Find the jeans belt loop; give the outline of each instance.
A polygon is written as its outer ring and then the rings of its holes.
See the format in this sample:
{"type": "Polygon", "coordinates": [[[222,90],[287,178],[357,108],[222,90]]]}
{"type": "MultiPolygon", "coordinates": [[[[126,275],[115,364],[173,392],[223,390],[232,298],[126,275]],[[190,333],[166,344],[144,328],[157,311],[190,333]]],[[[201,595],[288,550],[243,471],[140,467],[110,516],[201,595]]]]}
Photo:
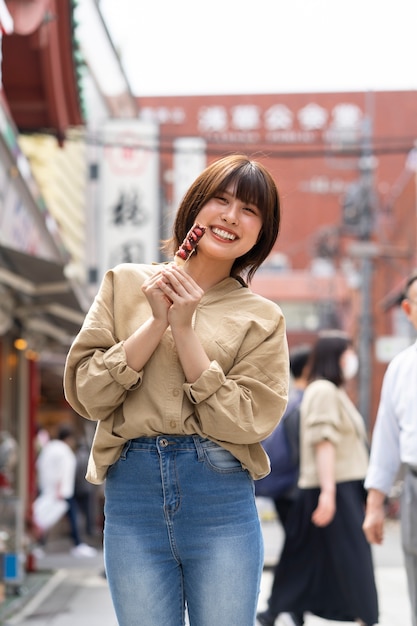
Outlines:
{"type": "Polygon", "coordinates": [[[194,444],[197,452],[197,457],[199,462],[200,461],[204,460],[204,452],[203,447],[201,443],[201,437],[197,435],[193,435],[194,444]]]}

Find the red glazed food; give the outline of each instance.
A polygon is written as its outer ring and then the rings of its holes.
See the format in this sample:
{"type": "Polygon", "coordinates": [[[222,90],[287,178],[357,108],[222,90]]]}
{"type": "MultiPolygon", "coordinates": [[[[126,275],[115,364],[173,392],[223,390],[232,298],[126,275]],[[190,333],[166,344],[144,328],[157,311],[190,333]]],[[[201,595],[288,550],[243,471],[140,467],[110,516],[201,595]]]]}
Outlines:
{"type": "Polygon", "coordinates": [[[175,262],[180,265],[184,264],[195,250],[199,242],[203,236],[206,230],[206,227],[199,224],[195,223],[189,231],[186,236],[183,242],[175,254],[175,262]]]}

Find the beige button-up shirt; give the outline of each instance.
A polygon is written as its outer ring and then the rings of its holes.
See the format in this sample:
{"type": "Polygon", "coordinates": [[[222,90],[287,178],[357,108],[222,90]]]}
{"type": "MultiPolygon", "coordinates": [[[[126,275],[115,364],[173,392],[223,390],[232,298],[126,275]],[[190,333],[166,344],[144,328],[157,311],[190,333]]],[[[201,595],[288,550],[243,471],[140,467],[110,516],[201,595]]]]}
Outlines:
{"type": "Polygon", "coordinates": [[[211,439],[230,451],[257,480],[269,473],[269,461],[260,442],[270,434],[281,418],[287,403],[289,372],[288,350],[284,320],[280,307],[255,293],[230,276],[206,292],[198,305],[194,318],[194,327],[211,362],[209,367],[192,385],[186,382],[169,327],[142,371],[137,372],[127,365],[123,342],[150,317],[151,309],[141,290],[142,283],[159,269],[158,265],[122,264],[106,273],[99,291],[67,356],[64,378],[65,398],[79,415],[98,422],[87,472],[87,480],[97,484],[103,482],[109,466],[118,459],[126,441],[140,436],[175,435],[197,435],[211,439]]]}

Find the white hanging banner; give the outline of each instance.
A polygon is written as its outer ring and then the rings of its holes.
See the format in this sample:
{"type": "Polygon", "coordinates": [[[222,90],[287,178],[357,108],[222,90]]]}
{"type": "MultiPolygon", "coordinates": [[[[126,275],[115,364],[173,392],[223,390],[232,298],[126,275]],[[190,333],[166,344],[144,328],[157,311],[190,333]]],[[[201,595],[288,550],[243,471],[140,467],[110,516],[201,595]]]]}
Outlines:
{"type": "Polygon", "coordinates": [[[182,137],[174,140],[173,145],[174,149],[173,162],[173,192],[173,203],[174,215],[185,193],[198,175],[203,171],[207,164],[206,147],[206,142],[203,138],[197,137],[182,137]]]}
{"type": "Polygon", "coordinates": [[[104,129],[104,141],[100,171],[99,239],[99,272],[101,278],[107,269],[124,262],[149,263],[159,260],[160,234],[159,167],[159,149],[158,126],[151,122],[129,119],[106,121],[104,129]]]}

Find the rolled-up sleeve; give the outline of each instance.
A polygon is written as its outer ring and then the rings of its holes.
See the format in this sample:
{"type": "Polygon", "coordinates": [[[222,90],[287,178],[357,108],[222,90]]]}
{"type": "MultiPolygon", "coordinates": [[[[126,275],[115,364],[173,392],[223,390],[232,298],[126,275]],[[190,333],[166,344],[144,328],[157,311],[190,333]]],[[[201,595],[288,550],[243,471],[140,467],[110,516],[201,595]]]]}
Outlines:
{"type": "Polygon", "coordinates": [[[199,404],[218,391],[222,385],[226,383],[226,377],[223,371],[217,362],[212,361],[208,369],[192,384],[184,383],[184,390],[190,401],[194,404],[199,404]]]}
{"type": "Polygon", "coordinates": [[[310,389],[305,395],[301,406],[302,414],[304,415],[303,426],[305,440],[308,445],[315,446],[324,441],[329,441],[336,446],[341,441],[342,435],[340,431],[340,416],[339,401],[337,395],[337,390],[335,386],[327,381],[321,380],[311,384],[310,389]],[[310,396],[310,391],[314,388],[314,392],[310,396]]]}
{"type": "Polygon", "coordinates": [[[212,361],[209,368],[193,383],[184,385],[185,394],[195,406],[195,412],[202,431],[208,436],[220,441],[248,444],[261,442],[270,434],[280,420],[285,410],[288,398],[289,365],[288,360],[288,349],[285,331],[285,323],[282,315],[276,315],[274,323],[265,324],[264,329],[247,333],[250,350],[243,341],[242,355],[227,372],[223,371],[218,362],[212,361]]]}
{"type": "Polygon", "coordinates": [[[141,373],[134,370],[127,365],[123,342],[119,342],[106,351],[96,350],[90,358],[83,361],[76,370],[76,384],[78,401],[88,410],[88,416],[93,419],[103,419],[124,401],[127,392],[141,386],[141,373]]]}
{"type": "Polygon", "coordinates": [[[76,412],[89,419],[96,420],[106,419],[124,400],[128,391],[136,389],[142,382],[142,372],[137,372],[127,365],[123,341],[115,337],[113,314],[111,304],[113,300],[113,289],[112,272],[107,272],[99,292],[90,310],[78,335],[74,341],[67,356],[64,374],[64,391],[66,399],[76,412]]]}

